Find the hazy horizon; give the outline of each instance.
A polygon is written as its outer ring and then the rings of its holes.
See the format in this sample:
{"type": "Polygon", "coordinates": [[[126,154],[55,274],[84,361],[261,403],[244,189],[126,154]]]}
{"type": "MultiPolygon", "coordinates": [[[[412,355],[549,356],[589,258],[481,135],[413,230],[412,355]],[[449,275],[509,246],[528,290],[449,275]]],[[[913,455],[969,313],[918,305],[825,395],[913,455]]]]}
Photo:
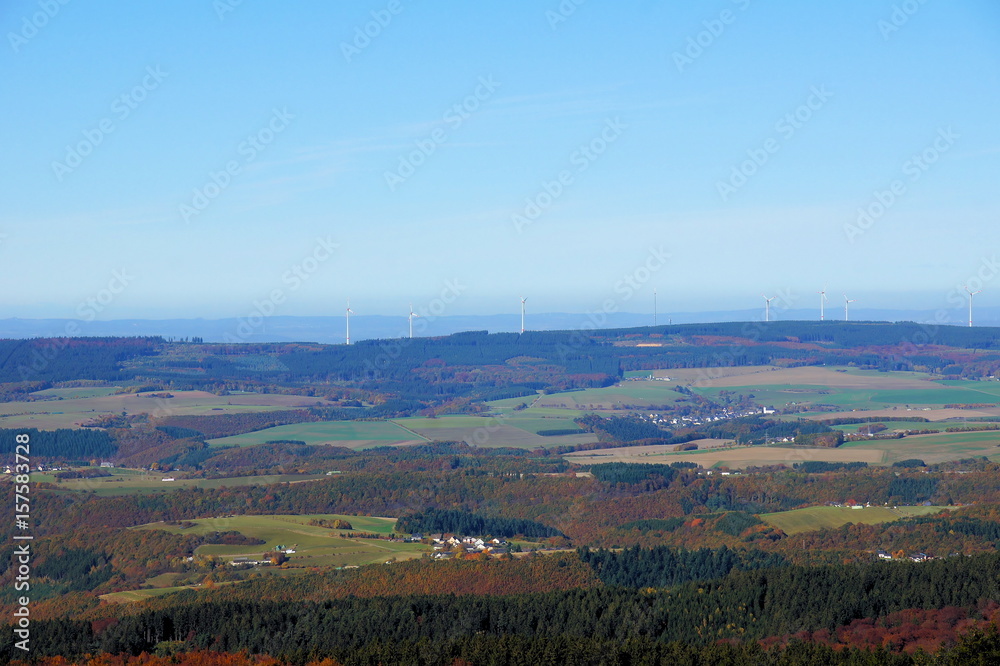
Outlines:
{"type": "Polygon", "coordinates": [[[650,311],[655,288],[664,312],[754,308],[765,294],[818,309],[816,290],[827,289],[834,310],[847,293],[861,308],[958,308],[967,284],[982,307],[1000,305],[996,185],[1000,156],[1000,128],[994,118],[1000,95],[1000,6],[984,0],[956,4],[850,0],[834,5],[782,5],[732,0],[690,6],[635,1],[609,5],[553,1],[534,6],[415,5],[403,0],[269,6],[230,0],[115,6],[15,0],[0,8],[4,40],[0,68],[10,102],[0,109],[0,130],[6,158],[0,168],[5,215],[0,227],[0,255],[9,287],[0,298],[0,316],[94,318],[246,317],[267,300],[276,315],[337,315],[350,304],[357,313],[392,315],[442,300],[448,314],[516,313],[522,295],[533,312],[650,311]]]}

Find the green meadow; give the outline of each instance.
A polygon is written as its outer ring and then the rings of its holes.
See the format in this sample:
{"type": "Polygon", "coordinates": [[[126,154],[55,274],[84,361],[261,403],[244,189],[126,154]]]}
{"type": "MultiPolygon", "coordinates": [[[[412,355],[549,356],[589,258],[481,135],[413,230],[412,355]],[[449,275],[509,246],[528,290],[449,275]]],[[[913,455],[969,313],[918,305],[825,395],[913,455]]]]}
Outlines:
{"type": "Polygon", "coordinates": [[[210,440],[210,446],[252,446],[278,440],[302,441],[311,445],[330,444],[352,448],[366,448],[427,440],[389,421],[328,421],[324,422],[301,423],[279,426],[244,434],[210,440]]]}
{"type": "Polygon", "coordinates": [[[994,460],[1000,460],[1000,431],[984,431],[980,432],[946,433],[910,436],[898,439],[847,442],[838,447],[837,451],[864,450],[882,450],[884,463],[889,464],[897,461],[916,458],[929,464],[980,456],[984,456],[994,460]]]}
{"type": "Polygon", "coordinates": [[[718,388],[692,388],[696,392],[711,399],[716,399],[723,390],[752,396],[757,403],[778,407],[793,403],[798,404],[829,405],[839,410],[867,410],[909,405],[939,407],[946,404],[974,404],[1000,401],[1000,397],[963,387],[936,387],[936,383],[928,382],[929,387],[924,389],[862,389],[826,388],[813,385],[767,385],[718,388]]]}
{"type": "Polygon", "coordinates": [[[189,521],[196,524],[192,527],[154,523],[132,529],[160,529],[177,534],[209,534],[219,531],[236,531],[246,536],[265,540],[263,545],[201,545],[194,553],[199,556],[215,556],[227,560],[243,556],[256,559],[280,545],[297,551],[288,555],[290,567],[337,566],[357,565],[417,558],[430,550],[425,544],[388,541],[383,539],[346,539],[347,530],[333,530],[307,524],[312,519],[344,519],[352,525],[352,531],[388,535],[395,529],[396,519],[332,514],[295,515],[227,516],[189,521]]]}
{"type": "Polygon", "coordinates": [[[953,507],[931,506],[913,506],[889,507],[876,506],[853,509],[849,507],[818,506],[776,513],[760,514],[758,517],[767,523],[780,529],[787,534],[795,534],[810,531],[838,528],[849,523],[862,524],[878,524],[910,517],[934,514],[953,507]]]}
{"type": "Polygon", "coordinates": [[[671,381],[626,381],[613,386],[542,395],[535,403],[535,407],[560,407],[574,409],[613,409],[627,404],[639,407],[657,406],[676,402],[686,396],[673,389],[678,385],[671,381]]]}
{"type": "Polygon", "coordinates": [[[37,482],[42,481],[56,484],[56,492],[72,492],[91,491],[100,496],[115,496],[119,495],[167,493],[183,488],[191,488],[196,487],[206,489],[226,487],[236,487],[290,482],[313,481],[326,478],[326,474],[283,474],[230,477],[211,479],[189,479],[177,478],[174,473],[147,473],[137,470],[126,470],[114,469],[111,477],[101,477],[90,479],[72,479],[59,482],[50,474],[32,474],[32,480],[37,482]],[[164,478],[174,478],[174,481],[163,481],[164,478]]]}

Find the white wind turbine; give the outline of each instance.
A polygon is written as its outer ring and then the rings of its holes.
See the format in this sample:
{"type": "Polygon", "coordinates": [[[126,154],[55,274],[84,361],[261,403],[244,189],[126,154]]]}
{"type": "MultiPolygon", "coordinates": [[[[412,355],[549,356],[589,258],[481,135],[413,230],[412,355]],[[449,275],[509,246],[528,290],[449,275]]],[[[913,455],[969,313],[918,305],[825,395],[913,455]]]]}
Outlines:
{"type": "Polygon", "coordinates": [[[413,319],[420,316],[413,311],[412,307],[412,303],[410,303],[409,308],[408,323],[409,321],[409,338],[412,339],[413,337],[413,319]]]}
{"type": "Polygon", "coordinates": [[[657,291],[654,286],[653,295],[653,325],[656,326],[657,324],[657,291]]]}
{"type": "Polygon", "coordinates": [[[765,302],[765,321],[768,322],[769,320],[770,302],[774,300],[778,297],[774,297],[768,298],[765,294],[761,294],[765,302]]]}
{"type": "Polygon", "coordinates": [[[520,300],[521,304],[521,333],[523,334],[525,331],[525,306],[526,298],[522,296],[520,300]]]}
{"type": "Polygon", "coordinates": [[[968,294],[969,298],[969,327],[973,327],[973,297],[982,291],[982,289],[973,292],[966,286],[968,285],[963,285],[963,287],[968,294]]]}
{"type": "Polygon", "coordinates": [[[849,304],[854,302],[858,299],[848,299],[845,293],[844,297],[845,301],[844,310],[845,317],[845,321],[849,321],[849,304]]]}
{"type": "Polygon", "coordinates": [[[820,310],[821,318],[820,316],[821,321],[825,320],[825,315],[824,306],[826,301],[828,300],[825,291],[825,286],[822,291],[816,292],[821,296],[820,301],[820,310]]]}
{"type": "Polygon", "coordinates": [[[350,307],[350,300],[348,297],[347,301],[346,316],[346,344],[350,346],[350,315],[353,314],[353,310],[350,307]]]}

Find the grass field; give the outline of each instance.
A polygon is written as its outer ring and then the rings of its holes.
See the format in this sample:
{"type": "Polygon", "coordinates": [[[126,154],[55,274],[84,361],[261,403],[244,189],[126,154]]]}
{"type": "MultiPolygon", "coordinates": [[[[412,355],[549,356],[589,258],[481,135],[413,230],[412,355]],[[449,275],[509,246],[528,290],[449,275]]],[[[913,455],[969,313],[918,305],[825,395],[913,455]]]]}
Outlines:
{"type": "Polygon", "coordinates": [[[690,381],[701,388],[728,388],[796,385],[843,389],[889,390],[927,389],[936,387],[929,376],[923,373],[897,372],[890,373],[824,366],[804,366],[791,368],[747,368],[745,373],[716,373],[721,369],[709,368],[702,371],[685,371],[694,374],[694,379],[687,380],[687,375],[680,375],[681,371],[668,371],[679,374],[678,381],[690,381]]]}
{"type": "MultiPolygon", "coordinates": [[[[214,479],[177,479],[171,482],[165,482],[161,479],[174,477],[171,473],[146,474],[132,470],[113,470],[113,476],[90,479],[73,479],[60,482],[57,491],[93,491],[96,495],[111,496],[134,494],[148,494],[172,492],[182,488],[190,488],[197,487],[206,489],[225,487],[235,487],[255,485],[266,485],[276,483],[313,481],[326,478],[326,474],[301,475],[297,474],[233,477],[214,479]]],[[[52,475],[44,474],[31,474],[32,481],[56,482],[52,475]]]]}
{"type": "Polygon", "coordinates": [[[918,407],[907,408],[899,406],[883,409],[871,409],[860,412],[856,410],[838,411],[809,411],[798,413],[797,417],[813,419],[872,417],[883,417],[918,416],[933,422],[949,420],[962,422],[966,419],[984,417],[993,421],[1000,421],[1000,407],[969,409],[918,407]]]}
{"type": "Polygon", "coordinates": [[[684,397],[674,389],[678,385],[672,382],[652,380],[654,381],[632,381],[622,382],[614,386],[543,395],[534,403],[534,407],[557,407],[573,409],[599,409],[603,410],[620,409],[622,405],[632,405],[638,407],[646,407],[653,405],[671,404],[684,397]]]}
{"type": "Polygon", "coordinates": [[[978,456],[986,456],[993,460],[1000,460],[1000,430],[968,433],[946,433],[911,436],[896,440],[879,440],[844,443],[838,450],[847,452],[876,450],[883,453],[883,461],[887,464],[905,459],[918,458],[929,464],[978,456]]]}
{"type": "Polygon", "coordinates": [[[52,388],[34,392],[30,396],[37,398],[64,399],[74,399],[109,396],[117,391],[121,388],[116,386],[109,387],[83,387],[61,388],[52,388]]]}
{"type": "Polygon", "coordinates": [[[814,530],[838,528],[848,523],[863,524],[878,524],[910,517],[934,514],[954,507],[930,506],[869,507],[858,509],[848,507],[818,506],[776,513],[760,514],[759,518],[789,534],[795,534],[814,530]]]}
{"type": "Polygon", "coordinates": [[[848,442],[837,448],[814,448],[783,446],[762,446],[677,452],[672,451],[672,447],[630,447],[618,449],[597,449],[583,452],[566,454],[567,459],[580,464],[591,464],[599,462],[633,462],[666,463],[681,461],[695,462],[704,467],[727,467],[737,469],[753,466],[783,464],[788,466],[806,461],[847,462],[864,462],[874,465],[886,465],[903,460],[917,458],[929,464],[980,456],[985,456],[995,461],[1000,461],[1000,430],[968,433],[943,433],[911,436],[900,439],[848,442]]]}
{"type": "Polygon", "coordinates": [[[723,390],[753,395],[757,403],[779,407],[792,404],[831,406],[832,410],[871,410],[911,405],[923,407],[939,407],[946,404],[1000,403],[1000,382],[972,381],[937,381],[918,373],[883,373],[822,367],[800,367],[794,368],[767,370],[747,374],[697,380],[692,385],[692,390],[713,399],[723,390]]]}
{"type": "Polygon", "coordinates": [[[331,421],[284,425],[244,434],[210,440],[210,446],[251,446],[277,440],[298,440],[312,445],[331,444],[359,449],[380,446],[418,443],[428,440],[410,432],[394,423],[386,421],[331,421]]]}
{"type": "Polygon", "coordinates": [[[309,520],[318,518],[331,519],[339,518],[349,521],[355,531],[387,535],[393,532],[397,519],[360,516],[349,516],[330,514],[284,515],[236,516],[194,520],[195,526],[186,529],[161,523],[147,524],[134,529],[160,529],[177,534],[205,534],[221,531],[235,530],[246,536],[262,539],[267,543],[252,546],[202,545],[195,551],[198,556],[216,556],[226,560],[245,555],[254,559],[280,545],[296,550],[289,556],[289,566],[300,567],[357,565],[384,562],[391,559],[401,560],[417,558],[430,550],[425,544],[396,542],[379,539],[348,539],[340,536],[347,532],[308,525],[309,520]]]}
{"type": "Polygon", "coordinates": [[[357,449],[394,445],[405,445],[430,441],[464,441],[480,447],[505,447],[534,448],[596,441],[596,436],[589,434],[543,437],[536,434],[540,430],[577,428],[572,419],[584,411],[550,408],[536,408],[516,410],[511,406],[493,416],[448,415],[437,418],[415,417],[396,419],[392,421],[344,421],[292,424],[234,436],[209,440],[212,446],[250,446],[276,440],[297,440],[312,444],[331,444],[357,449]]]}
{"type": "Polygon", "coordinates": [[[112,603],[125,603],[141,601],[187,589],[196,589],[196,586],[178,586],[174,587],[170,587],[136,590],[117,592],[100,595],[100,599],[112,603]]]}
{"type": "Polygon", "coordinates": [[[807,385],[767,385],[730,388],[700,388],[692,390],[715,400],[721,391],[726,390],[753,395],[756,403],[780,408],[789,405],[829,405],[829,411],[846,410],[873,410],[909,406],[923,406],[939,407],[946,404],[978,404],[998,400],[986,394],[968,389],[940,387],[932,382],[926,382],[929,386],[919,389],[888,390],[823,388],[807,385]]]}
{"type": "Polygon", "coordinates": [[[582,452],[566,454],[566,459],[579,464],[592,464],[604,462],[637,462],[667,464],[681,461],[697,463],[703,467],[725,467],[736,469],[757,466],[784,464],[789,466],[806,461],[848,462],[861,461],[876,464],[882,464],[885,454],[882,450],[860,449],[845,450],[841,448],[792,448],[756,446],[752,447],[716,448],[687,452],[672,452],[673,446],[660,447],[628,447],[624,449],[598,449],[582,452]],[[655,453],[646,449],[658,449],[655,453]]]}
{"type": "Polygon", "coordinates": [[[1000,401],[1000,381],[980,381],[958,380],[939,380],[936,383],[949,388],[959,388],[983,394],[985,399],[981,402],[996,402],[1000,401]]]}
{"type": "MultiPolygon", "coordinates": [[[[199,415],[254,411],[271,411],[305,406],[330,404],[324,400],[303,396],[243,393],[221,396],[202,391],[170,391],[172,398],[153,397],[149,394],[100,395],[88,397],[68,397],[53,400],[0,403],[0,428],[17,428],[32,427],[40,429],[74,428],[83,423],[104,415],[125,413],[132,414],[146,413],[159,417],[174,415],[199,415]]],[[[84,389],[53,389],[57,391],[78,391],[84,389]]]]}
{"type": "MultiPolygon", "coordinates": [[[[948,422],[896,421],[886,421],[882,424],[886,426],[888,431],[905,430],[942,430],[948,427],[952,427],[959,424],[948,422]]],[[[860,428],[867,424],[862,423],[854,424],[830,426],[834,429],[840,430],[846,433],[855,433],[860,428]]]]}
{"type": "Polygon", "coordinates": [[[530,413],[534,410],[522,410],[509,417],[503,414],[492,417],[470,416],[445,416],[438,418],[402,418],[393,421],[433,441],[464,441],[472,445],[485,448],[510,447],[533,449],[561,445],[596,442],[596,436],[591,433],[545,437],[536,434],[538,429],[576,428],[568,415],[559,418],[545,417],[530,413]]]}

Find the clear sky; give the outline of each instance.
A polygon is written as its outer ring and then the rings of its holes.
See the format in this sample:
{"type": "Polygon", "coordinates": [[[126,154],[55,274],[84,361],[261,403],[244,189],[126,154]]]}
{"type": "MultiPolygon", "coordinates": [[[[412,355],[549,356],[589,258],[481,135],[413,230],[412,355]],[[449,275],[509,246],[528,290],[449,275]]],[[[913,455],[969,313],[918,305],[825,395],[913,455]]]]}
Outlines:
{"type": "Polygon", "coordinates": [[[845,0],[840,2],[591,0],[516,2],[178,0],[167,3],[7,0],[0,5],[0,149],[1,317],[231,317],[259,308],[286,315],[342,314],[348,296],[356,314],[400,314],[441,298],[446,314],[513,313],[524,295],[535,312],[650,311],[655,287],[660,311],[757,307],[764,291],[805,307],[825,285],[836,304],[849,292],[861,307],[942,307],[963,282],[984,289],[976,303],[1000,305],[1000,122],[1000,4],[992,0],[845,0]]]}

